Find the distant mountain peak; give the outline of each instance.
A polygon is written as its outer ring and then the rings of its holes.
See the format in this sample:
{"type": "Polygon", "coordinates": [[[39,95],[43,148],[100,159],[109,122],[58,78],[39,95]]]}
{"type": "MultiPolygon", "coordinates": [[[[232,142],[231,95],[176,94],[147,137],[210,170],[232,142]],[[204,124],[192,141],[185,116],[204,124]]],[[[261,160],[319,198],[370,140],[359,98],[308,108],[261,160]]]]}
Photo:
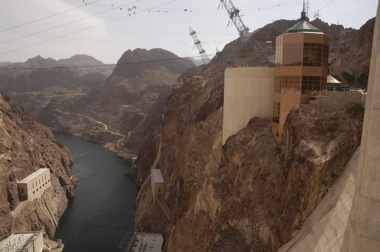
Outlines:
{"type": "Polygon", "coordinates": [[[96,60],[94,57],[84,54],[77,54],[73,56],[69,59],[91,59],[96,60]]]}
{"type": "Polygon", "coordinates": [[[51,58],[47,58],[47,59],[44,58],[39,55],[33,58],[29,58],[24,64],[25,66],[30,67],[52,67],[57,66],[57,61],[51,58]]]}
{"type": "Polygon", "coordinates": [[[170,72],[174,74],[178,74],[182,73],[184,69],[195,66],[190,60],[181,58],[175,54],[167,50],[158,48],[154,48],[149,50],[140,48],[137,48],[133,50],[129,50],[125,51],[119,60],[115,69],[113,76],[122,76],[126,77],[139,76],[142,74],[142,69],[148,70],[159,69],[163,68],[170,72]]]}
{"type": "Polygon", "coordinates": [[[61,59],[57,61],[61,64],[68,65],[101,65],[104,63],[100,61],[91,56],[83,54],[78,54],[66,59],[61,59]]]}

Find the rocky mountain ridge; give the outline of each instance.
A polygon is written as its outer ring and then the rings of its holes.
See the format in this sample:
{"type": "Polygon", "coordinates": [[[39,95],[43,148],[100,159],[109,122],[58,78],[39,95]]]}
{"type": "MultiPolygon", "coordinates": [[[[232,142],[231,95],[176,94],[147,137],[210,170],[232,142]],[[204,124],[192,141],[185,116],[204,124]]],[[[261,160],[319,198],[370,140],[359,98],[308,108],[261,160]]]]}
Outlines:
{"type": "MultiPolygon", "coordinates": [[[[103,86],[96,88],[87,94],[76,99],[66,100],[59,102],[54,101],[50,104],[46,106],[38,120],[44,124],[59,131],[71,134],[91,141],[103,143],[115,143],[108,146],[112,149],[120,149],[125,147],[132,152],[137,152],[136,147],[132,145],[127,141],[124,143],[127,135],[131,135],[145,119],[153,104],[162,97],[166,96],[170,93],[171,87],[176,82],[176,78],[186,69],[195,65],[189,60],[180,58],[174,54],[165,50],[159,49],[152,49],[150,50],[140,49],[126,51],[119,60],[113,72],[103,86]]],[[[146,133],[142,133],[138,136],[135,134],[136,142],[145,137],[146,133]]]]}
{"type": "Polygon", "coordinates": [[[70,58],[64,59],[55,60],[51,58],[44,58],[38,55],[38,56],[29,59],[25,62],[9,63],[4,63],[5,67],[0,68],[0,73],[2,74],[6,73],[16,75],[20,73],[29,72],[41,68],[60,68],[64,69],[66,68],[83,75],[90,73],[94,73],[98,72],[106,76],[110,75],[112,72],[114,67],[111,65],[106,65],[91,56],[85,55],[75,55],[70,58]]]}
{"type": "Polygon", "coordinates": [[[74,197],[74,188],[76,184],[76,180],[69,167],[73,160],[69,151],[62,143],[54,139],[49,129],[35,122],[21,105],[8,97],[8,96],[0,92],[0,147],[1,151],[0,160],[0,224],[0,239],[5,238],[13,232],[20,232],[45,228],[49,236],[53,238],[59,219],[67,207],[68,199],[74,197]],[[20,202],[16,183],[40,168],[50,168],[52,186],[44,191],[43,198],[32,201],[26,201],[20,202]]]}
{"type": "Polygon", "coordinates": [[[354,76],[356,79],[353,84],[357,84],[358,77],[362,74],[366,75],[368,78],[369,71],[370,61],[369,61],[371,53],[372,47],[372,41],[375,22],[375,17],[361,27],[355,34],[350,43],[346,43],[339,48],[339,53],[336,58],[331,60],[330,69],[330,73],[336,75],[341,76],[343,81],[342,72],[346,72],[354,76]]]}
{"type": "Polygon", "coordinates": [[[36,120],[43,107],[47,105],[52,99],[61,99],[85,94],[95,87],[102,85],[113,70],[113,66],[102,65],[103,63],[89,56],[83,55],[76,55],[71,58],[57,61],[51,58],[45,59],[40,56],[37,56],[28,60],[24,63],[15,63],[0,67],[0,91],[7,93],[14,99],[22,103],[36,120]]]}

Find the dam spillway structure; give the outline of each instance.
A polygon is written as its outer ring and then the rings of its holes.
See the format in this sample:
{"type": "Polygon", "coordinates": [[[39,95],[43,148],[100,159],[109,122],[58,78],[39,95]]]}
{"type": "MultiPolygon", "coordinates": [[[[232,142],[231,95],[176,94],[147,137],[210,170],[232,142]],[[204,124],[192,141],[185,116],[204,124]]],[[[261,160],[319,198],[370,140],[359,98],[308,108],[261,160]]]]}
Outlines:
{"type": "Polygon", "coordinates": [[[350,244],[348,251],[380,251],[380,160],[379,158],[380,150],[380,90],[380,2],[379,0],[374,31],[368,87],[368,92],[366,101],[364,121],[358,169],[357,180],[349,228],[351,231],[350,236],[347,240],[350,244]]]}

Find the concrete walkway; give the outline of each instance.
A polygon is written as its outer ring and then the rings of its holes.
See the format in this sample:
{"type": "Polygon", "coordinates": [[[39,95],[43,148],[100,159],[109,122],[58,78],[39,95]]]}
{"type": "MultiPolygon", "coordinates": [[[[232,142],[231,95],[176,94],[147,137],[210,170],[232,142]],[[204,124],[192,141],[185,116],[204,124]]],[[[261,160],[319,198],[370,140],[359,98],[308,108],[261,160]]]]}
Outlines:
{"type": "Polygon", "coordinates": [[[11,210],[11,215],[15,218],[19,217],[21,213],[24,209],[29,203],[30,202],[26,200],[21,202],[20,202],[16,208],[12,211],[11,210]]]}
{"type": "Polygon", "coordinates": [[[158,202],[161,208],[168,219],[170,219],[171,211],[168,207],[163,199],[159,198],[158,197],[158,202]]]}

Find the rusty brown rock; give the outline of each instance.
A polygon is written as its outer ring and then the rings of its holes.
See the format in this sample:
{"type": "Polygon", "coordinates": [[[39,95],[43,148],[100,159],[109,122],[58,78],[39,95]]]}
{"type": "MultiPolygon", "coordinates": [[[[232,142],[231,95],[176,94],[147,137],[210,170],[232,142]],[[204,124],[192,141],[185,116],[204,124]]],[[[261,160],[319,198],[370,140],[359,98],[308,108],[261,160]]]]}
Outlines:
{"type": "Polygon", "coordinates": [[[191,74],[183,76],[166,103],[162,122],[147,145],[140,152],[133,175],[141,189],[137,201],[136,222],[148,231],[164,233],[167,251],[275,251],[298,231],[306,218],[320,202],[326,192],[344,168],[349,159],[360,143],[362,116],[331,108],[327,109],[309,105],[294,109],[289,115],[286,123],[284,144],[277,145],[271,132],[271,122],[267,119],[253,118],[244,129],[227,140],[225,146],[221,145],[222,106],[223,86],[222,71],[215,65],[203,73],[213,75],[214,78],[197,79],[191,74]],[[171,211],[171,219],[167,219],[158,205],[153,205],[148,171],[152,168],[161,169],[168,188],[164,199],[171,211]]]}
{"type": "Polygon", "coordinates": [[[34,121],[20,104],[12,100],[4,94],[0,94],[0,199],[0,239],[5,238],[13,232],[18,232],[41,229],[45,227],[49,236],[52,238],[55,232],[57,223],[65,210],[69,199],[73,197],[76,180],[71,171],[69,166],[73,161],[69,151],[62,143],[54,139],[50,130],[34,121]],[[40,168],[49,168],[51,173],[51,180],[52,186],[45,191],[42,198],[30,202],[26,201],[20,202],[17,189],[17,181],[26,177],[35,171],[40,168]]]}

